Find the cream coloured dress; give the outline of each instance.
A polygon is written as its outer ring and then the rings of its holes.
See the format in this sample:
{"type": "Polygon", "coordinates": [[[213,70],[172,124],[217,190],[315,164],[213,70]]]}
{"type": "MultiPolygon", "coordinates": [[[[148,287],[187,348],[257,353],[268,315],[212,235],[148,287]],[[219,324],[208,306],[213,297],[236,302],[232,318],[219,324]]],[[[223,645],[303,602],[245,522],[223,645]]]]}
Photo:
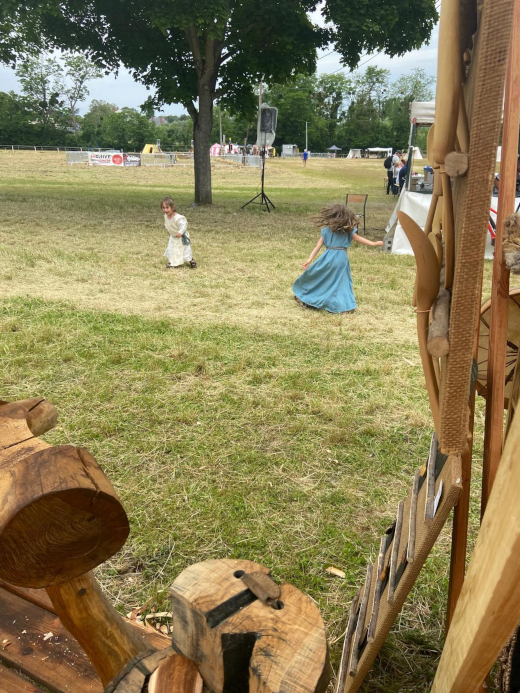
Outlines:
{"type": "Polygon", "coordinates": [[[176,212],[170,219],[165,213],[164,218],[164,224],[166,229],[169,233],[170,237],[168,245],[164,255],[168,260],[170,265],[175,266],[182,266],[186,260],[188,262],[193,259],[191,244],[187,245],[183,245],[181,237],[177,237],[176,234],[180,233],[190,238],[187,228],[187,218],[181,215],[176,212]]]}

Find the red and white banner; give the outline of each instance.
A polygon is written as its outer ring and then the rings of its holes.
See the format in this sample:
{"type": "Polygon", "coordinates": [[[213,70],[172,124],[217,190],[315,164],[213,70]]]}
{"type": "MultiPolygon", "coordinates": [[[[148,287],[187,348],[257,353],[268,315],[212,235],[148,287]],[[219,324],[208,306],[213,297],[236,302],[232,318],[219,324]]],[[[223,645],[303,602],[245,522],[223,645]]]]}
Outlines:
{"type": "Polygon", "coordinates": [[[124,162],[123,155],[119,153],[111,153],[93,152],[89,152],[89,165],[114,166],[123,166],[124,162]]]}

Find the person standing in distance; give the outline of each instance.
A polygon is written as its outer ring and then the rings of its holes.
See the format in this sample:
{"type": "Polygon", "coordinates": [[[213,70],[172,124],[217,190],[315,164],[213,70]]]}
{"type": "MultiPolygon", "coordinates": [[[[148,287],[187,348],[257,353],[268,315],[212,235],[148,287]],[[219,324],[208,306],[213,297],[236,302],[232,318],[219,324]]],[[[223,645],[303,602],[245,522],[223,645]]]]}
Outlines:
{"type": "Polygon", "coordinates": [[[309,154],[307,150],[308,149],[304,149],[303,156],[303,165],[306,166],[307,161],[309,154]]]}

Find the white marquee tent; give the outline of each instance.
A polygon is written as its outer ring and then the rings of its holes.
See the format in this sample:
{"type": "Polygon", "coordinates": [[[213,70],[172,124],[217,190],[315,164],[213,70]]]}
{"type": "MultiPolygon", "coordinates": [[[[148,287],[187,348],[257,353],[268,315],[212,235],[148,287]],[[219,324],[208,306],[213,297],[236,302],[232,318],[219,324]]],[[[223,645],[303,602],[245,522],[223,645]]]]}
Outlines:
{"type": "Polygon", "coordinates": [[[362,157],[362,150],[360,149],[350,149],[350,150],[346,158],[351,159],[363,158],[362,157]]]}
{"type": "MultiPolygon", "coordinates": [[[[412,217],[420,227],[424,228],[431,201],[431,195],[423,192],[414,192],[404,186],[400,194],[395,208],[387,224],[383,250],[397,255],[413,255],[412,249],[397,217],[397,212],[402,211],[412,217]]],[[[432,126],[435,118],[435,101],[430,102],[411,102],[410,113],[411,128],[409,145],[413,146],[414,127],[432,126]]],[[[485,251],[485,259],[493,259],[493,250],[490,233],[488,232],[485,251]]],[[[492,198],[491,206],[496,210],[497,198],[492,198]]],[[[414,147],[413,158],[424,158],[414,152],[419,148],[414,147]]],[[[517,199],[517,206],[520,201],[517,199]]]]}

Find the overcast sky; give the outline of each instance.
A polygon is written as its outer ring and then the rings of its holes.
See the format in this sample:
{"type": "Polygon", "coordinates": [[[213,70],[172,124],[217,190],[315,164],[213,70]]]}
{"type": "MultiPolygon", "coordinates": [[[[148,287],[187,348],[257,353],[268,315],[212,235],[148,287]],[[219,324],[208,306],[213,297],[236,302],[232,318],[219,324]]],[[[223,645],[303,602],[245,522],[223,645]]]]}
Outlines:
{"type": "MultiPolygon", "coordinates": [[[[118,76],[109,75],[89,83],[88,88],[90,93],[85,102],[79,104],[79,110],[81,114],[87,113],[91,99],[95,99],[110,102],[121,108],[126,106],[138,109],[151,93],[142,85],[134,81],[130,75],[125,69],[121,69],[118,76]]],[[[392,80],[416,67],[422,67],[427,74],[435,76],[437,67],[437,56],[438,24],[434,29],[430,45],[425,45],[419,50],[410,52],[400,57],[390,58],[384,54],[364,57],[360,60],[360,68],[362,72],[369,65],[386,68],[390,70],[392,80]]],[[[319,56],[325,56],[319,59],[317,65],[319,74],[336,72],[342,67],[337,54],[326,55],[331,49],[320,51],[319,56]]],[[[5,67],[0,67],[0,91],[21,93],[20,85],[12,69],[5,67]]],[[[173,115],[185,113],[183,107],[177,104],[165,106],[162,113],[173,115]]],[[[315,13],[312,17],[314,21],[319,21],[320,17],[315,13]]],[[[349,74],[349,69],[342,69],[344,74],[349,74]]]]}

